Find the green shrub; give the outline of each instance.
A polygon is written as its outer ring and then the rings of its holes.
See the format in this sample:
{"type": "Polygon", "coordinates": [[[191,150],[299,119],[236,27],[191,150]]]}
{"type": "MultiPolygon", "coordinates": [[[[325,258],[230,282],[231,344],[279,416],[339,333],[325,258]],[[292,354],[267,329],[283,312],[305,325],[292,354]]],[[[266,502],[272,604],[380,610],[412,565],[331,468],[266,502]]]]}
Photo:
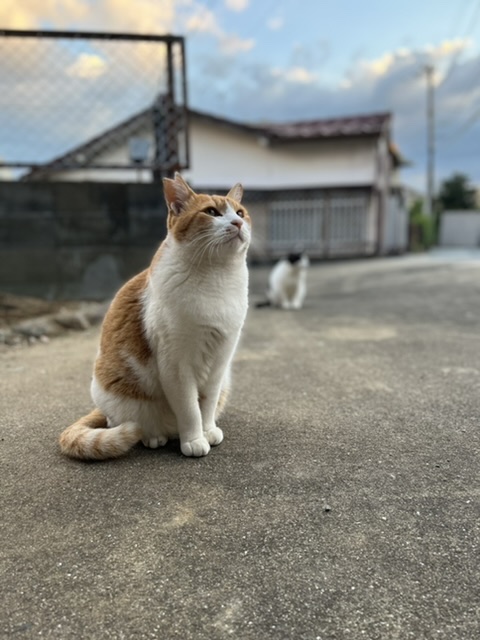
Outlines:
{"type": "Polygon", "coordinates": [[[436,243],[437,235],[437,224],[435,215],[429,216],[423,212],[423,201],[417,200],[412,206],[410,210],[409,239],[409,247],[411,251],[423,251],[429,249],[436,243]]]}

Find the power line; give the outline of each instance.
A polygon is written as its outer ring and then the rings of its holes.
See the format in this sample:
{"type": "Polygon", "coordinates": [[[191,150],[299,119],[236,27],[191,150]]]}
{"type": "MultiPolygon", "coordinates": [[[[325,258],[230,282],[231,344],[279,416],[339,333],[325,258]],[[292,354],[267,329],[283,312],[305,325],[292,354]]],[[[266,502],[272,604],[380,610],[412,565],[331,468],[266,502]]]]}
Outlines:
{"type": "Polygon", "coordinates": [[[283,9],[283,1],[278,2],[278,0],[273,0],[267,5],[265,5],[266,9],[260,16],[257,16],[256,20],[258,28],[251,33],[249,37],[256,38],[260,32],[264,30],[265,24],[264,26],[264,21],[268,15],[272,14],[274,8],[279,9],[283,9]]]}
{"type": "Polygon", "coordinates": [[[478,107],[460,127],[455,131],[449,135],[446,139],[444,137],[444,142],[450,142],[450,146],[455,140],[461,137],[477,122],[480,117],[480,107],[478,107]]]}
{"type": "MultiPolygon", "coordinates": [[[[458,62],[460,56],[463,52],[463,47],[458,49],[453,55],[450,64],[444,77],[438,87],[439,88],[442,86],[450,79],[454,72],[458,62]]],[[[462,39],[466,38],[470,35],[474,28],[477,20],[480,15],[480,0],[475,0],[475,4],[473,12],[470,17],[469,23],[467,24],[467,28],[463,34],[462,39]]]]}
{"type": "MultiPolygon", "coordinates": [[[[443,148],[446,140],[448,146],[450,146],[455,138],[458,139],[471,128],[480,116],[480,108],[477,108],[463,124],[455,131],[443,136],[442,147],[443,148]],[[447,141],[452,140],[449,145],[447,141]]],[[[463,47],[456,50],[452,57],[448,68],[442,80],[436,89],[441,89],[450,79],[456,70],[460,56],[463,52],[463,47]]],[[[462,37],[463,40],[468,37],[475,27],[480,14],[480,0],[474,0],[473,6],[473,10],[471,13],[462,37]]]]}

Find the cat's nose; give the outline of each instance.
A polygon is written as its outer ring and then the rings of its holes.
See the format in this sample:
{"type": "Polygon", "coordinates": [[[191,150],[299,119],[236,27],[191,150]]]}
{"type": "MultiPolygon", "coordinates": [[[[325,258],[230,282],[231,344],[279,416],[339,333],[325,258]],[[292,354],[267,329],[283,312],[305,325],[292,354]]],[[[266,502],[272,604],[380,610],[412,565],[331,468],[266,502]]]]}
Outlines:
{"type": "Polygon", "coordinates": [[[243,223],[242,219],[238,218],[238,219],[233,220],[232,219],[231,224],[239,229],[242,227],[243,223]]]}

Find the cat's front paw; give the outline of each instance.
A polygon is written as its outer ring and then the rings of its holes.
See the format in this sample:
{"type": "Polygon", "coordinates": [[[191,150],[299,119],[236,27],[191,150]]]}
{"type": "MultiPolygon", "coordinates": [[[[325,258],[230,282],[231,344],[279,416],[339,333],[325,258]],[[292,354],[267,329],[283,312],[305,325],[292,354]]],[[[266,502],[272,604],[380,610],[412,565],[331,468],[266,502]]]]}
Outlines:
{"type": "Polygon", "coordinates": [[[205,437],[201,437],[190,441],[182,442],[181,445],[181,449],[182,453],[186,456],[193,457],[199,457],[204,456],[208,454],[210,450],[210,445],[208,441],[205,437]]]}
{"type": "Polygon", "coordinates": [[[219,445],[223,440],[223,430],[215,426],[203,433],[211,446],[219,445]]]}

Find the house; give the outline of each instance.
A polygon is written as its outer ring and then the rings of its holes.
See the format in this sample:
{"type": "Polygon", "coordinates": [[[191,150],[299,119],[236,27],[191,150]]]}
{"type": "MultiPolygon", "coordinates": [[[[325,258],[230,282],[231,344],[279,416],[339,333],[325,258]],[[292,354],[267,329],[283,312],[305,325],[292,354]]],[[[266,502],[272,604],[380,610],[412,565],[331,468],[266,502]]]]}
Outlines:
{"type": "MultiPolygon", "coordinates": [[[[397,171],[405,163],[391,139],[392,114],[386,113],[278,124],[245,124],[193,110],[188,110],[189,159],[179,159],[189,168],[182,173],[196,191],[225,192],[239,180],[245,187],[245,202],[252,212],[255,223],[255,241],[250,252],[251,258],[260,260],[273,258],[292,250],[303,249],[313,258],[401,253],[407,248],[408,220],[397,171]]],[[[152,172],[141,163],[132,166],[132,149],[140,152],[148,165],[153,153],[152,111],[147,109],[65,155],[32,171],[24,180],[114,181],[139,182],[152,180],[152,172]]]]}

